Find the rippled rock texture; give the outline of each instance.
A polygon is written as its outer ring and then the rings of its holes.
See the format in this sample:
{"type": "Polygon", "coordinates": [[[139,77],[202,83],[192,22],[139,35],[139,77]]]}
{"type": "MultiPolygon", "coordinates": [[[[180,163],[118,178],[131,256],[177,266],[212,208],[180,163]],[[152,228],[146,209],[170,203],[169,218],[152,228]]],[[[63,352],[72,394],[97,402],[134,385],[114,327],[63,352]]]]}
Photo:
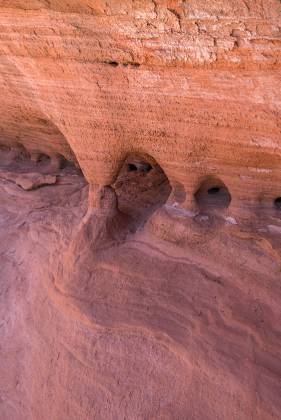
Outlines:
{"type": "Polygon", "coordinates": [[[281,4],[279,0],[134,0],[29,0],[0,0],[0,76],[1,90],[0,113],[0,418],[5,420],[173,419],[186,420],[279,420],[281,415],[281,157],[280,112],[281,94],[281,4]]]}

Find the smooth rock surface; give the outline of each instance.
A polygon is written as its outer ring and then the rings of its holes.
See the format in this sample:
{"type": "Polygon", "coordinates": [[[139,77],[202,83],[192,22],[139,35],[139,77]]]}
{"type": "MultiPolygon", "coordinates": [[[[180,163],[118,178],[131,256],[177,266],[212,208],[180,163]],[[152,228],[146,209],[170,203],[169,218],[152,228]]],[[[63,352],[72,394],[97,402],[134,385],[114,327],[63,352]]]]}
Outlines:
{"type": "MultiPolygon", "coordinates": [[[[27,192],[4,180],[0,180],[1,216],[0,232],[1,274],[0,310],[1,314],[1,394],[0,419],[140,419],[147,418],[160,419],[278,419],[280,412],[281,347],[280,236],[257,232],[250,226],[230,225],[224,221],[206,224],[191,218],[183,218],[164,208],[156,212],[142,230],[126,236],[104,236],[99,248],[93,234],[93,219],[86,218],[88,188],[82,177],[71,173],[61,176],[58,184],[27,192]]],[[[257,227],[265,226],[268,220],[255,221],[257,227]]]]}
{"type": "Polygon", "coordinates": [[[0,0],[0,420],[151,420],[279,420],[281,411],[281,123],[281,1],[275,0],[0,0]]]}

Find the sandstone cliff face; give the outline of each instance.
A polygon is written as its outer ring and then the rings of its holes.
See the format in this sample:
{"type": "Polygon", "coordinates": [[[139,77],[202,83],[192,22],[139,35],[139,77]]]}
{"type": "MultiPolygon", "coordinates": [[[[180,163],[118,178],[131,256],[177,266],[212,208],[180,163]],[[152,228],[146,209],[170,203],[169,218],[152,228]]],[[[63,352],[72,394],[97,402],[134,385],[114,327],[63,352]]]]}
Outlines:
{"type": "Polygon", "coordinates": [[[0,0],[0,210],[1,300],[0,419],[11,419],[279,419],[281,411],[280,307],[281,159],[280,109],[281,97],[281,4],[279,0],[173,0],[47,0],[0,0]]]}
{"type": "MultiPolygon", "coordinates": [[[[160,164],[172,184],[181,183],[187,194],[185,209],[193,206],[192,199],[203,178],[216,174],[227,185],[232,194],[234,207],[272,199],[279,192],[280,174],[280,24],[281,4],[278,0],[194,2],[173,1],[47,2],[2,2],[1,17],[1,61],[4,95],[1,107],[9,111],[6,126],[12,125],[13,108],[22,113],[23,120],[29,115],[17,98],[22,98],[42,113],[49,124],[54,124],[74,152],[87,179],[92,183],[103,185],[112,184],[126,155],[131,152],[148,153],[160,164]]],[[[53,143],[47,137],[45,143],[53,143]]],[[[41,137],[44,142],[43,129],[41,137]]]]}

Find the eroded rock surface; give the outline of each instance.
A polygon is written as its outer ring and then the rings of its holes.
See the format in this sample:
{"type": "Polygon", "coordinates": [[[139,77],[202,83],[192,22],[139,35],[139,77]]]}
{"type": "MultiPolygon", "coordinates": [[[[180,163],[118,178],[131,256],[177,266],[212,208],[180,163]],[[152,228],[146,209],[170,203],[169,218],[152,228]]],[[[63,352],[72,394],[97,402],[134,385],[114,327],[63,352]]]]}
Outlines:
{"type": "Polygon", "coordinates": [[[234,225],[223,219],[191,217],[178,209],[167,205],[155,213],[146,225],[135,233],[114,230],[114,220],[109,225],[110,230],[102,229],[103,236],[96,235],[97,220],[104,220],[98,225],[104,227],[105,213],[87,218],[88,187],[82,177],[75,173],[61,174],[57,185],[26,192],[13,183],[1,179],[1,306],[1,419],[73,419],[111,418],[220,419],[237,418],[278,419],[281,410],[280,387],[280,315],[281,302],[280,279],[281,219],[273,221],[280,230],[272,232],[273,219],[256,220],[253,225],[234,225]]]}
{"type": "Polygon", "coordinates": [[[213,420],[279,420],[281,411],[281,159],[280,110],[281,4],[279,0],[188,0],[111,0],[49,0],[0,0],[0,291],[0,420],[174,419],[213,420]]]}

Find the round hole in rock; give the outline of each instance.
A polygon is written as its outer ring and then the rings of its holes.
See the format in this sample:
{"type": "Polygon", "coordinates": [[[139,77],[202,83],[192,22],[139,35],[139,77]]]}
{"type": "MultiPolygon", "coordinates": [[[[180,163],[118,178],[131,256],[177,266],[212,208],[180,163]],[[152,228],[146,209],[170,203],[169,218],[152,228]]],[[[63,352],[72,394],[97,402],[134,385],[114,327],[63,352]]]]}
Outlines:
{"type": "Polygon", "coordinates": [[[46,164],[50,162],[50,157],[46,154],[42,153],[39,155],[38,162],[39,163],[46,164]]]}
{"type": "Polygon", "coordinates": [[[213,187],[208,189],[208,194],[211,195],[218,194],[220,191],[220,187],[213,187]]]}
{"type": "Polygon", "coordinates": [[[127,167],[129,172],[136,171],[137,171],[137,166],[135,164],[131,163],[129,163],[127,167]]]}
{"type": "Polygon", "coordinates": [[[128,163],[127,167],[128,169],[128,171],[134,171],[145,172],[149,172],[152,168],[151,164],[147,163],[149,162],[139,161],[141,162],[128,163]]]}
{"type": "Polygon", "coordinates": [[[117,178],[113,185],[117,195],[118,201],[118,207],[121,212],[132,217],[137,224],[145,222],[152,214],[155,210],[165,204],[171,192],[171,187],[168,179],[161,167],[149,156],[144,156],[133,154],[127,157],[120,170],[117,178]]]}
{"type": "Polygon", "coordinates": [[[196,193],[195,198],[198,205],[200,209],[208,210],[223,209],[228,207],[231,201],[231,196],[226,186],[220,180],[211,178],[204,181],[196,193]]]}
{"type": "Polygon", "coordinates": [[[279,197],[275,199],[274,202],[275,207],[279,210],[281,210],[281,197],[279,197]]]}

